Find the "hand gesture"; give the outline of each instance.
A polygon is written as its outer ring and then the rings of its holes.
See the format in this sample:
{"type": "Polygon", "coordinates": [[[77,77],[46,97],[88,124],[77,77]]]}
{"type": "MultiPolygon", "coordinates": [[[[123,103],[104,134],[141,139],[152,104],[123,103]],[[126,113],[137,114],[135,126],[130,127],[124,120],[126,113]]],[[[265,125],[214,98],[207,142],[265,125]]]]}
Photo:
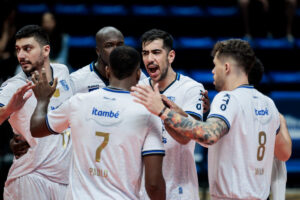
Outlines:
{"type": "Polygon", "coordinates": [[[42,70],[40,74],[36,71],[32,74],[32,80],[34,84],[35,87],[33,89],[34,94],[36,97],[38,101],[49,101],[56,89],[57,83],[57,78],[55,78],[52,86],[49,84],[46,76],[46,72],[44,68],[42,68],[42,70]]]}
{"type": "Polygon", "coordinates": [[[183,111],[180,107],[165,96],[166,95],[161,95],[162,99],[164,104],[172,110],[173,110],[183,116],[188,117],[188,114],[183,111]]]}
{"type": "Polygon", "coordinates": [[[131,87],[131,90],[134,92],[131,92],[131,95],[136,97],[137,99],[134,100],[134,101],[143,105],[152,113],[156,115],[158,115],[164,107],[164,106],[161,95],[160,95],[158,87],[158,84],[155,84],[154,88],[154,92],[153,90],[150,86],[140,85],[135,86],[131,87]]]}
{"type": "Polygon", "coordinates": [[[9,112],[9,113],[13,113],[13,112],[17,111],[22,108],[26,101],[31,97],[32,93],[33,92],[29,92],[25,95],[26,92],[34,87],[31,82],[28,82],[27,84],[18,89],[12,97],[8,104],[7,103],[7,108],[9,112]]]}
{"type": "Polygon", "coordinates": [[[208,92],[206,89],[203,93],[202,91],[203,98],[202,96],[203,106],[203,113],[206,113],[210,108],[210,101],[208,96],[208,92]]]}

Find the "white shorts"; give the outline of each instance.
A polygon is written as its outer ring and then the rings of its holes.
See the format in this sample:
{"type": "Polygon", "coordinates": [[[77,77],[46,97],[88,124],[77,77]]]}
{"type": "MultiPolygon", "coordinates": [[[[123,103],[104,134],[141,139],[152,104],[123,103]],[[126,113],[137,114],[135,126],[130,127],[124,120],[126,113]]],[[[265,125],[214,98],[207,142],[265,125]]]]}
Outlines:
{"type": "Polygon", "coordinates": [[[281,161],[274,157],[273,164],[271,182],[271,189],[273,200],[284,200],[285,198],[286,187],[287,175],[286,167],[285,162],[281,161]]]}
{"type": "Polygon", "coordinates": [[[28,174],[28,175],[21,177],[18,178],[12,182],[6,187],[4,189],[4,200],[64,200],[67,187],[67,185],[63,184],[56,183],[49,180],[38,175],[32,174],[28,174]]]}

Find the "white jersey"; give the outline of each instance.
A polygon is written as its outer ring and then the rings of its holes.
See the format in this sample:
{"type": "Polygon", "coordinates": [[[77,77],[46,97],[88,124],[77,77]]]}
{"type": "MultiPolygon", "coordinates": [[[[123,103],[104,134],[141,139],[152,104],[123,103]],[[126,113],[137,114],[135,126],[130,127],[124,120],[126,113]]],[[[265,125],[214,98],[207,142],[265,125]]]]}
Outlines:
{"type": "Polygon", "coordinates": [[[280,125],[279,114],[274,102],[268,97],[259,92],[251,86],[247,85],[243,85],[231,91],[224,91],[217,94],[213,100],[208,118],[213,117],[221,118],[228,125],[229,132],[216,143],[208,148],[208,174],[211,199],[267,199],[269,195],[275,140],[280,125]]]}
{"type": "MultiPolygon", "coordinates": [[[[30,131],[30,122],[31,116],[36,106],[36,99],[34,95],[32,95],[20,110],[11,114],[9,121],[15,134],[21,134],[30,145],[30,147],[27,153],[18,159],[14,159],[13,163],[10,169],[5,185],[7,186],[18,177],[24,176],[30,173],[39,175],[51,181],[64,184],[68,184],[68,177],[71,154],[70,150],[71,143],[68,136],[63,134],[59,137],[55,136],[50,136],[42,138],[32,138],[30,131]]],[[[50,100],[48,110],[56,109],[59,105],[71,96],[73,95],[70,86],[69,73],[66,66],[59,64],[51,64],[51,68],[53,73],[53,77],[58,77],[58,83],[57,88],[53,96],[50,100]]],[[[0,90],[0,103],[2,106],[7,105],[9,101],[18,88],[26,84],[27,77],[24,72],[20,72],[20,73],[4,82],[0,90]]]]}
{"type": "Polygon", "coordinates": [[[271,181],[271,185],[272,199],[275,200],[281,200],[285,199],[286,187],[287,178],[287,174],[286,165],[284,161],[281,161],[279,160],[274,156],[272,172],[271,181]]]}
{"type": "MultiPolygon", "coordinates": [[[[182,145],[172,138],[164,128],[163,130],[163,140],[165,144],[166,155],[163,164],[163,172],[166,183],[166,199],[179,200],[194,200],[199,199],[199,192],[197,174],[194,157],[195,142],[191,140],[187,145],[182,145]]],[[[176,78],[162,93],[184,110],[187,113],[198,117],[202,120],[203,111],[202,94],[200,93],[204,91],[203,85],[186,76],[177,73],[176,78]]],[[[142,80],[139,84],[151,85],[150,78],[142,80]]],[[[144,188],[142,191],[142,198],[149,199],[144,188]]]]}
{"type": "Polygon", "coordinates": [[[142,155],[159,154],[165,155],[161,135],[162,129],[160,119],[150,113],[140,104],[133,102],[133,98],[129,92],[105,88],[93,92],[75,95],[57,109],[47,114],[47,124],[51,132],[59,132],[69,126],[71,127],[73,146],[73,152],[71,172],[69,189],[67,192],[67,199],[117,199],[128,200],[139,199],[139,193],[143,168],[142,159],[142,155]]]}
{"type": "MultiPolygon", "coordinates": [[[[105,87],[109,85],[108,80],[99,73],[98,72],[95,68],[95,62],[93,62],[88,65],[70,74],[71,80],[71,84],[73,92],[73,94],[81,93],[85,93],[101,88],[105,87]]],[[[141,80],[147,77],[145,75],[142,71],[140,79],[141,80]]]]}

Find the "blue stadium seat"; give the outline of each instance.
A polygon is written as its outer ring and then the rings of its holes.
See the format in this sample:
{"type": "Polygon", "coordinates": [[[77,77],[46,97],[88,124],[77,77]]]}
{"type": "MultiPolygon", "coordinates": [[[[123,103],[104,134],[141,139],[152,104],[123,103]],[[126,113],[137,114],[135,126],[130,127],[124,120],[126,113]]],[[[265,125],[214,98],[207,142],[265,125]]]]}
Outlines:
{"type": "Polygon", "coordinates": [[[166,16],[167,12],[167,11],[164,6],[158,5],[147,5],[149,6],[143,5],[133,5],[132,8],[132,12],[134,15],[155,16],[166,16]]]}
{"type": "Polygon", "coordinates": [[[42,3],[38,4],[18,4],[17,8],[18,10],[18,12],[23,13],[39,14],[42,13],[49,11],[49,9],[47,5],[42,3]]]}
{"type": "Polygon", "coordinates": [[[209,37],[195,38],[197,37],[180,37],[177,39],[178,45],[178,47],[182,48],[193,49],[211,49],[213,47],[214,43],[214,41],[209,37]]]}
{"type": "Polygon", "coordinates": [[[207,11],[208,15],[212,16],[213,17],[231,17],[237,15],[239,12],[239,8],[236,6],[217,7],[215,6],[209,6],[208,8],[207,6],[207,11]]]}
{"type": "Polygon", "coordinates": [[[74,15],[87,15],[89,13],[88,8],[84,5],[86,4],[56,4],[54,7],[54,9],[57,14],[74,15]]]}
{"type": "Polygon", "coordinates": [[[68,43],[69,47],[84,48],[95,48],[96,44],[95,40],[93,36],[70,36],[69,39],[68,43]]]}
{"type": "Polygon", "coordinates": [[[178,16],[183,17],[187,16],[190,17],[195,17],[204,16],[205,12],[201,7],[197,6],[170,6],[169,9],[169,13],[174,16],[178,16]]]}
{"type": "Polygon", "coordinates": [[[93,14],[98,15],[111,15],[120,16],[124,16],[128,14],[128,11],[125,6],[121,5],[103,5],[97,4],[92,6],[92,10],[93,14]]]}

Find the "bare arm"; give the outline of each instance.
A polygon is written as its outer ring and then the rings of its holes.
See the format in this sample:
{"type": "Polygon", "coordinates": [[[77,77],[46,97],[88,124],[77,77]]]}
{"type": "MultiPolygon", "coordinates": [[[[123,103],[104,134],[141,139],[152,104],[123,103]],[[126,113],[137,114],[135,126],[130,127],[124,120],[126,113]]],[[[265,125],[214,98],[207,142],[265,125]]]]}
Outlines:
{"type": "MultiPolygon", "coordinates": [[[[216,118],[210,118],[205,122],[198,121],[194,119],[185,117],[181,115],[174,111],[167,108],[160,117],[163,119],[165,124],[166,124],[175,131],[179,134],[185,136],[198,142],[210,145],[216,142],[229,131],[229,130],[226,124],[222,119],[216,118]]],[[[134,101],[143,105],[153,114],[158,115],[163,109],[165,105],[162,102],[160,94],[159,93],[158,86],[157,83],[154,87],[154,92],[149,86],[140,86],[132,87],[133,92],[132,95],[138,98],[134,101]]]]}
{"type": "Polygon", "coordinates": [[[31,82],[29,82],[17,90],[10,100],[8,104],[6,106],[0,107],[0,125],[7,119],[8,119],[11,114],[17,111],[22,108],[26,101],[31,97],[32,93],[27,93],[25,97],[24,94],[29,90],[33,88],[31,82]]]}
{"type": "Polygon", "coordinates": [[[143,159],[145,167],[145,186],[147,193],[151,200],[165,200],[166,198],[166,190],[165,181],[162,172],[162,168],[163,156],[161,155],[148,155],[143,157],[143,159]]]}
{"type": "Polygon", "coordinates": [[[55,91],[57,84],[57,79],[55,79],[53,84],[51,87],[49,84],[46,77],[46,73],[44,69],[43,68],[41,75],[41,76],[36,72],[32,75],[32,79],[35,85],[35,87],[33,90],[35,95],[37,99],[37,104],[35,109],[32,115],[30,123],[30,130],[33,137],[44,137],[50,135],[51,135],[51,133],[48,129],[47,125],[46,124],[46,118],[48,105],[51,97],[55,91]]]}
{"type": "Polygon", "coordinates": [[[213,118],[208,118],[206,122],[202,122],[191,118],[187,118],[182,116],[175,112],[167,109],[161,117],[168,126],[172,127],[176,132],[189,138],[194,140],[199,143],[208,144],[206,145],[211,145],[215,143],[229,131],[229,130],[225,122],[221,119],[212,117],[213,118]]]}
{"type": "Polygon", "coordinates": [[[283,115],[281,113],[280,115],[280,129],[276,137],[275,146],[275,155],[278,159],[282,161],[286,161],[290,158],[292,151],[292,143],[291,139],[287,126],[286,121],[283,115]]]}
{"type": "MultiPolygon", "coordinates": [[[[187,137],[177,133],[172,127],[165,123],[164,124],[164,125],[167,131],[171,136],[171,137],[179,143],[184,145],[185,144],[186,144],[191,140],[187,137]]],[[[188,114],[186,113],[178,106],[173,102],[166,97],[167,96],[161,95],[164,103],[166,105],[171,109],[183,116],[188,117],[188,114]]]]}

